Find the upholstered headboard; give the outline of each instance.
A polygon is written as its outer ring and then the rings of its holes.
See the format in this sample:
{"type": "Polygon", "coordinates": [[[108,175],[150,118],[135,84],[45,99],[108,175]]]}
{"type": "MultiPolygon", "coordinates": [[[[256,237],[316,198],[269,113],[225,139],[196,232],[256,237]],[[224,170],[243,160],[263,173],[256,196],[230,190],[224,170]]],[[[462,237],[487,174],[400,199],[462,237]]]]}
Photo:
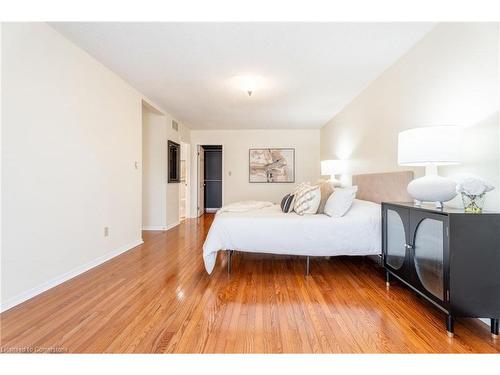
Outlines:
{"type": "Polygon", "coordinates": [[[381,203],[382,201],[405,202],[411,202],[412,200],[407,191],[407,185],[414,177],[413,171],[403,171],[399,172],[352,175],[352,185],[358,186],[358,189],[356,197],[358,199],[370,201],[377,203],[381,203]]]}

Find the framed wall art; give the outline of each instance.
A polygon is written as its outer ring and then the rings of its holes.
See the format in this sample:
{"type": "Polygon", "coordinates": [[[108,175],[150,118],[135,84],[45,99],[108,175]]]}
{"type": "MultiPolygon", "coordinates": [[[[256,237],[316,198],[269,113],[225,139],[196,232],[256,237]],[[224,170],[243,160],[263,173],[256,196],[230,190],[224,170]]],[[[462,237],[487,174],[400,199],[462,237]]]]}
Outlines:
{"type": "Polygon", "coordinates": [[[291,183],[295,182],[295,149],[291,148],[258,148],[258,149],[249,149],[249,182],[254,183],[291,183]]]}

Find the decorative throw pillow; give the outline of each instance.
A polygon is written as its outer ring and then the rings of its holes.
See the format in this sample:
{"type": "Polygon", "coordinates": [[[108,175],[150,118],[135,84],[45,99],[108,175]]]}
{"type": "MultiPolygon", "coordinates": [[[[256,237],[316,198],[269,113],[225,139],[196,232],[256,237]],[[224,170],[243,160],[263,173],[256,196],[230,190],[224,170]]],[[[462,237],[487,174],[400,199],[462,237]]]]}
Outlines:
{"type": "Polygon", "coordinates": [[[319,186],[313,186],[307,185],[295,192],[294,209],[295,212],[300,215],[309,214],[316,214],[321,200],[321,192],[319,186]]]}
{"type": "Polygon", "coordinates": [[[287,213],[291,212],[293,210],[293,206],[292,203],[294,199],[294,195],[292,194],[288,194],[282,199],[281,204],[281,208],[282,212],[287,213]]]}
{"type": "Polygon", "coordinates": [[[357,185],[352,187],[340,188],[336,189],[330,196],[327,201],[324,210],[325,214],[332,217],[342,217],[347,213],[351,206],[356,195],[358,189],[357,185]]]}
{"type": "Polygon", "coordinates": [[[303,182],[296,187],[292,193],[292,195],[294,195],[296,196],[299,191],[305,188],[307,188],[311,186],[312,185],[308,182],[303,182]]]}
{"type": "Polygon", "coordinates": [[[317,185],[320,187],[321,197],[321,198],[317,213],[320,214],[324,214],[324,210],[326,203],[326,202],[334,190],[334,185],[332,182],[324,180],[320,180],[317,185]]]}
{"type": "Polygon", "coordinates": [[[321,190],[318,188],[314,190],[309,193],[314,195],[314,196],[310,204],[310,208],[304,213],[307,214],[317,214],[318,210],[321,200],[321,190]]]}
{"type": "Polygon", "coordinates": [[[291,206],[291,210],[289,211],[294,211],[295,203],[298,196],[301,191],[310,187],[312,185],[308,182],[303,182],[296,186],[295,188],[291,194],[292,196],[293,194],[294,198],[292,201],[291,206]]]}

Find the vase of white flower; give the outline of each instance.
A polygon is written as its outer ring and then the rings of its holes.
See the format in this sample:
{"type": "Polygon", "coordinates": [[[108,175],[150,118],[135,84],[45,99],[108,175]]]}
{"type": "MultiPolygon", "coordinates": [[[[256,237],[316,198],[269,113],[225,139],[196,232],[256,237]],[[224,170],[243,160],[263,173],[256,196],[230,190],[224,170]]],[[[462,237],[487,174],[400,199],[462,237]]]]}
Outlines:
{"type": "Polygon", "coordinates": [[[461,194],[465,212],[468,213],[481,213],[483,209],[484,205],[485,197],[486,193],[494,189],[495,188],[480,178],[470,177],[464,179],[457,184],[457,192],[461,194]]]}
{"type": "Polygon", "coordinates": [[[470,195],[465,193],[461,193],[463,203],[464,207],[464,211],[467,213],[481,213],[483,209],[484,205],[485,197],[485,193],[478,195],[470,195]]]}

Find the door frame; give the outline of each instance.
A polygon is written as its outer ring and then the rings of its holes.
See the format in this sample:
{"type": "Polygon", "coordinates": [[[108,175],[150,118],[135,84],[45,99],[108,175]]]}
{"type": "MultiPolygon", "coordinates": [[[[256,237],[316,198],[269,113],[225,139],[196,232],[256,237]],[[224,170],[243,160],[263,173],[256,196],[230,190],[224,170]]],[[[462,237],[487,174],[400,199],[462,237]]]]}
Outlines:
{"type": "MultiPolygon", "coordinates": [[[[201,217],[204,213],[204,206],[202,209],[202,205],[200,197],[200,191],[202,190],[202,186],[200,185],[205,181],[201,179],[200,178],[201,153],[200,150],[202,149],[202,145],[198,144],[197,143],[196,148],[197,165],[196,182],[197,180],[196,186],[197,202],[196,211],[196,217],[201,217]]],[[[204,205],[204,198],[203,200],[203,207],[204,205]]]]}
{"type": "Polygon", "coordinates": [[[221,202],[223,207],[225,202],[224,196],[225,188],[225,156],[224,152],[225,146],[223,143],[199,142],[195,144],[196,154],[197,167],[196,174],[196,195],[197,199],[196,200],[197,204],[196,217],[201,217],[200,210],[197,208],[200,207],[200,184],[204,182],[200,180],[199,176],[200,166],[200,162],[199,147],[206,146],[221,146],[222,148],[222,200],[221,202]]]}
{"type": "MultiPolygon", "coordinates": [[[[191,207],[191,163],[192,165],[191,156],[191,144],[186,142],[180,141],[181,149],[181,154],[183,147],[186,151],[185,169],[185,180],[186,178],[185,185],[186,193],[185,202],[185,217],[186,219],[190,217],[191,207]]],[[[180,193],[179,195],[179,206],[180,204],[180,193]]]]}

